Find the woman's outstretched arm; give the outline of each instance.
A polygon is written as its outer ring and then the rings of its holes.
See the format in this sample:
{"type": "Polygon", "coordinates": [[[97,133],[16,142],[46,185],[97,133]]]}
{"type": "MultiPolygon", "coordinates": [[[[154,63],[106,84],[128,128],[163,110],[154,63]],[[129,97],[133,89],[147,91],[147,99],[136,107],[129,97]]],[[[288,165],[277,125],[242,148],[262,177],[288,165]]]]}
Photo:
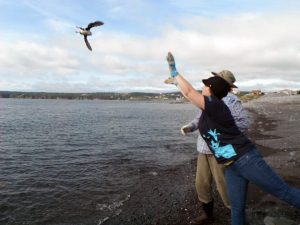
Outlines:
{"type": "Polygon", "coordinates": [[[169,65],[170,72],[172,77],[174,77],[178,83],[178,85],[177,86],[183,95],[185,97],[192,103],[196,106],[201,109],[204,109],[205,107],[204,96],[200,93],[186,80],[177,72],[175,65],[175,61],[173,55],[169,52],[167,56],[167,61],[169,65]]]}
{"type": "Polygon", "coordinates": [[[178,85],[179,89],[184,96],[193,104],[199,108],[201,109],[205,109],[205,107],[204,96],[200,93],[186,80],[179,74],[175,77],[175,78],[178,83],[178,85]]]}

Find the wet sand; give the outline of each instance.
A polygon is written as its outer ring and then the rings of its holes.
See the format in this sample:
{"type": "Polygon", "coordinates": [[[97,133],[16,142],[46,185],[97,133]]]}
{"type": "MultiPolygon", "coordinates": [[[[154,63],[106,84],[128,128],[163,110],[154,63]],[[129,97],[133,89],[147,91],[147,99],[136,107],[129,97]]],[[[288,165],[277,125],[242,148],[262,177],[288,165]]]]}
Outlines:
{"type": "MultiPolygon", "coordinates": [[[[136,190],[124,204],[118,214],[101,223],[107,225],[178,225],[189,224],[190,220],[198,215],[201,211],[201,204],[198,202],[194,186],[196,163],[196,157],[185,164],[168,169],[159,171],[157,174],[150,174],[151,168],[146,168],[140,172],[145,174],[144,178],[136,189],[136,190]]],[[[300,95],[296,96],[274,96],[268,95],[244,104],[252,119],[252,125],[248,135],[259,147],[265,159],[277,173],[287,181],[291,185],[300,189],[300,118],[300,95]]],[[[294,221],[294,224],[300,224],[300,211],[277,199],[263,192],[253,185],[250,184],[248,194],[248,205],[247,212],[249,224],[254,225],[261,225],[266,224],[262,221],[268,216],[278,218],[282,217],[294,221]]],[[[224,207],[215,189],[215,208],[214,212],[216,219],[213,225],[230,225],[230,211],[224,207]]]]}

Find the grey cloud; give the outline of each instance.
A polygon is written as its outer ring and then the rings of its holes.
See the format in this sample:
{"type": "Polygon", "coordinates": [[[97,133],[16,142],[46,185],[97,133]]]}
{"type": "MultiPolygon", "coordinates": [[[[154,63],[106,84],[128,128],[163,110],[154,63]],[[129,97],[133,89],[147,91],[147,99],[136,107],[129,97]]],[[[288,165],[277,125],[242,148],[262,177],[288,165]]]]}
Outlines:
{"type": "Polygon", "coordinates": [[[39,75],[44,75],[48,74],[57,75],[70,75],[75,74],[79,67],[80,63],[77,58],[73,57],[66,51],[62,49],[55,47],[50,47],[43,45],[34,43],[26,42],[16,42],[18,43],[4,45],[0,46],[0,64],[3,70],[10,70],[12,74],[16,75],[20,74],[24,74],[26,76],[33,77],[39,75]]]}
{"type": "Polygon", "coordinates": [[[299,77],[300,69],[300,15],[291,14],[269,15],[255,14],[241,14],[211,19],[196,17],[182,19],[182,24],[180,29],[171,25],[161,28],[162,32],[153,37],[142,37],[122,33],[98,32],[91,40],[94,51],[91,53],[87,51],[81,37],[77,39],[68,37],[64,41],[58,40],[48,47],[41,44],[20,42],[16,44],[0,43],[0,56],[1,74],[9,71],[16,74],[25,74],[37,79],[30,84],[32,88],[54,89],[56,85],[60,88],[67,90],[110,90],[130,89],[135,90],[158,90],[169,89],[162,83],[169,73],[165,59],[166,53],[170,50],[174,53],[178,69],[193,83],[200,85],[199,79],[209,75],[209,71],[218,71],[224,69],[231,69],[237,76],[240,90],[256,88],[259,82],[261,87],[266,90],[288,86],[300,89],[299,77]],[[47,74],[51,77],[49,87],[47,82],[37,83],[41,74],[47,74]],[[53,80],[59,81],[63,77],[68,77],[78,73],[78,79],[65,79],[65,83],[53,82],[53,80]],[[90,80],[90,74],[97,74],[105,79],[90,80]],[[249,80],[257,81],[257,83],[249,82],[249,80]]]}

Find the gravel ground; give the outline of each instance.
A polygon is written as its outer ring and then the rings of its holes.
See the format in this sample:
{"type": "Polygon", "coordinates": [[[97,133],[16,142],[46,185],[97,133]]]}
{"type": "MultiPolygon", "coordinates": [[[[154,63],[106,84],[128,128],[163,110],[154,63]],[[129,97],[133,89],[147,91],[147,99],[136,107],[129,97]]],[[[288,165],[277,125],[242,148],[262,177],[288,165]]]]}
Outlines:
{"type": "MultiPolygon", "coordinates": [[[[139,185],[136,190],[124,204],[117,216],[112,217],[105,221],[98,224],[111,225],[177,225],[189,224],[190,220],[198,215],[201,211],[201,206],[197,199],[194,185],[196,165],[196,159],[192,159],[189,163],[165,170],[159,171],[157,175],[150,174],[145,167],[145,178],[139,185]]],[[[259,147],[266,160],[278,174],[284,178],[290,185],[300,188],[300,146],[299,148],[300,126],[300,96],[276,96],[268,95],[244,104],[250,115],[253,123],[249,132],[249,136],[259,147]]],[[[250,184],[248,196],[248,205],[247,212],[249,224],[254,225],[264,225],[264,219],[271,217],[278,219],[282,218],[291,223],[284,223],[300,225],[300,210],[296,209],[281,201],[263,192],[255,186],[250,184]]],[[[216,219],[213,225],[230,225],[230,211],[224,207],[215,189],[215,212],[216,219]]]]}

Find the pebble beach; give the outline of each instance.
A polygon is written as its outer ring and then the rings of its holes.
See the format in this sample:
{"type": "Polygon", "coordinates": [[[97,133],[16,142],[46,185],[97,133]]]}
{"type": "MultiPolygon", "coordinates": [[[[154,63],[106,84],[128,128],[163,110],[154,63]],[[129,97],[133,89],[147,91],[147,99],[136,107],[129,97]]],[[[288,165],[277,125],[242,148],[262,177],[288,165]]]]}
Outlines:
{"type": "MultiPolygon", "coordinates": [[[[196,163],[196,157],[187,163],[167,170],[161,170],[155,174],[145,173],[145,178],[139,185],[141,186],[136,190],[143,190],[132,194],[128,200],[123,203],[119,214],[104,221],[99,221],[99,224],[112,225],[120,224],[125,225],[178,225],[189,224],[189,221],[201,213],[201,204],[198,202],[194,186],[196,163]]],[[[300,188],[300,123],[299,119],[300,109],[300,95],[288,96],[290,95],[268,94],[254,100],[243,103],[248,112],[252,122],[248,135],[251,140],[255,142],[266,160],[271,166],[286,182],[295,187],[300,188]]],[[[263,192],[250,183],[248,194],[248,200],[247,217],[249,224],[254,225],[300,225],[300,210],[293,207],[263,192]]],[[[224,207],[215,189],[215,220],[213,225],[230,225],[230,211],[224,207]]]]}

